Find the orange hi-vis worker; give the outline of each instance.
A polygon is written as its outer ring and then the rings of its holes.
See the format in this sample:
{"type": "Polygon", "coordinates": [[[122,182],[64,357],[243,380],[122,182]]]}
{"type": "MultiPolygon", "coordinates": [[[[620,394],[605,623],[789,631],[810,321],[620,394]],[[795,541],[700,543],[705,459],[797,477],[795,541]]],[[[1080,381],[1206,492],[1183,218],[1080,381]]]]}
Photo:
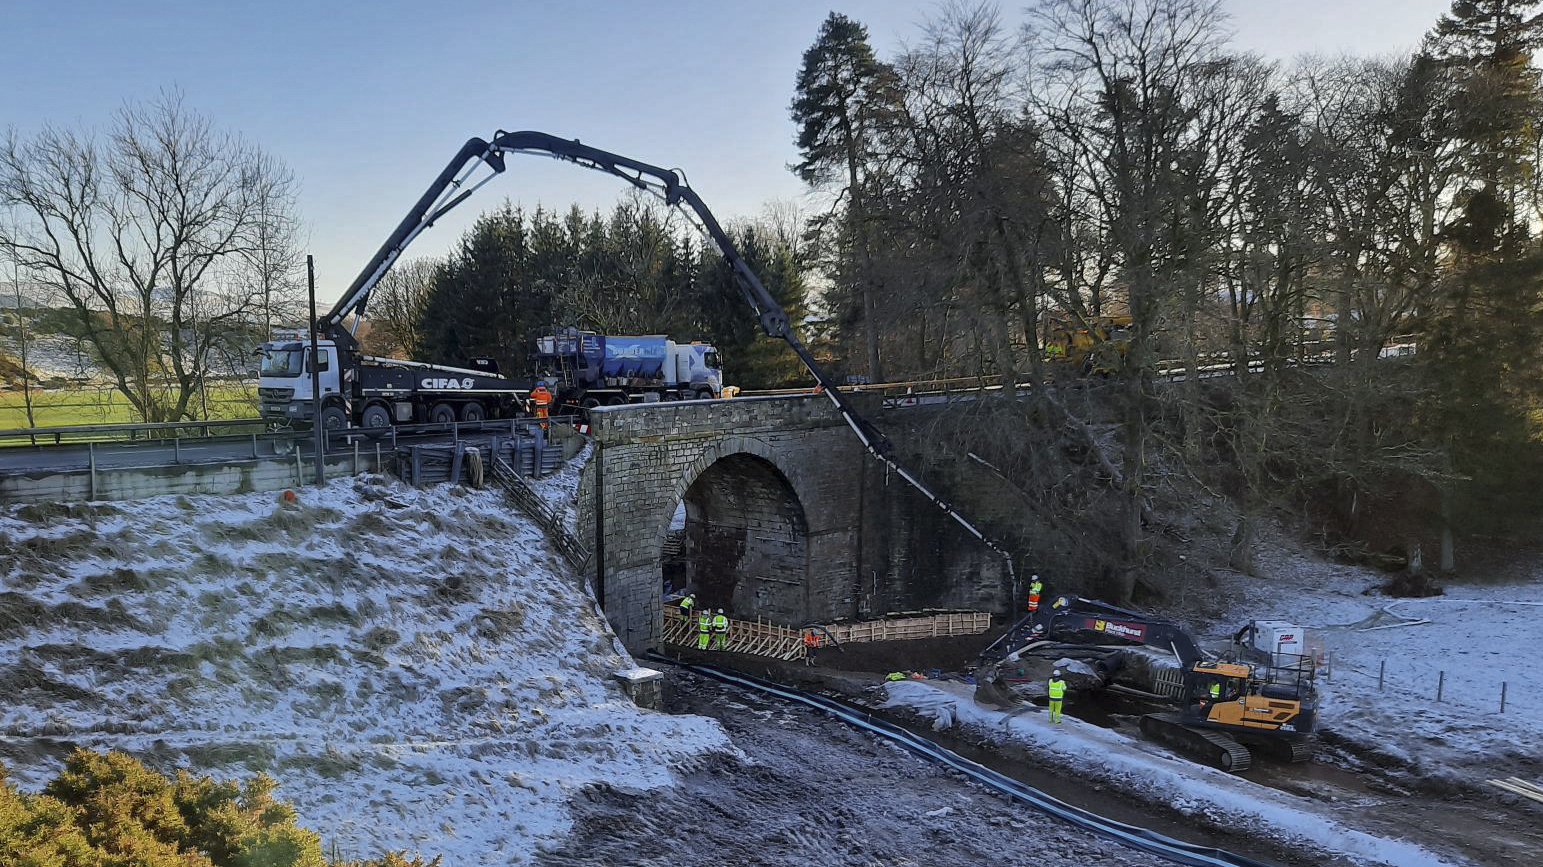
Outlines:
{"type": "Polygon", "coordinates": [[[536,416],[542,420],[540,424],[543,430],[548,429],[548,423],[545,419],[549,417],[549,409],[554,397],[544,382],[539,382],[529,395],[534,405],[536,416]]]}
{"type": "Polygon", "coordinates": [[[1041,593],[1044,588],[1040,578],[1037,574],[1031,576],[1031,583],[1029,587],[1029,591],[1027,607],[1028,611],[1032,613],[1037,611],[1040,605],[1041,593]]]}

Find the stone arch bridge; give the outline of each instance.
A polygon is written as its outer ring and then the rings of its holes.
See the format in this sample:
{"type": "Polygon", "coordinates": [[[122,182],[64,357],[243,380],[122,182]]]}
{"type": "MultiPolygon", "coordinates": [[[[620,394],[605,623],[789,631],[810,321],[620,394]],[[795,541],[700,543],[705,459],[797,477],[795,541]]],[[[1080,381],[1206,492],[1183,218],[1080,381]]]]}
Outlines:
{"type": "Polygon", "coordinates": [[[594,451],[581,476],[577,532],[591,552],[590,575],[609,621],[631,651],[657,647],[662,627],[664,591],[690,586],[702,604],[741,619],[762,618],[790,626],[926,608],[1004,609],[1013,593],[1000,560],[868,455],[827,398],[815,394],[647,404],[592,410],[594,451]]]}

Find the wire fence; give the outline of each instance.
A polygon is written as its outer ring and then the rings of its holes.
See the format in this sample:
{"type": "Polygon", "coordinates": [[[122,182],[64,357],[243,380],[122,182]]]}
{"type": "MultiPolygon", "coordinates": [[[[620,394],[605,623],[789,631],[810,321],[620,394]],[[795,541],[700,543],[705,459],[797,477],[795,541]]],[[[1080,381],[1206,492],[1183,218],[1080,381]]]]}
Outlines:
{"type": "Polygon", "coordinates": [[[1388,659],[1379,660],[1375,666],[1353,666],[1335,660],[1331,651],[1327,656],[1324,674],[1327,683],[1354,677],[1356,683],[1374,683],[1377,690],[1398,692],[1431,700],[1437,703],[1459,705],[1485,711],[1516,712],[1519,704],[1531,705],[1536,693],[1535,683],[1518,681],[1518,687],[1511,687],[1508,680],[1476,680],[1469,670],[1438,668],[1434,671],[1401,665],[1396,661],[1390,666],[1388,659]]]}

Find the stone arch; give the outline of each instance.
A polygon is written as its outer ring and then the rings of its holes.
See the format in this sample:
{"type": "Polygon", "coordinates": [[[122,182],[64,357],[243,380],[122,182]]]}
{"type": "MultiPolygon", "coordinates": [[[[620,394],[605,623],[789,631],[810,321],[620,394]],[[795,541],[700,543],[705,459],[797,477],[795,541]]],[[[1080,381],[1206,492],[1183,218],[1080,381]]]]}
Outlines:
{"type": "Polygon", "coordinates": [[[800,622],[807,616],[809,601],[809,529],[804,503],[791,479],[778,464],[774,450],[761,441],[749,438],[734,438],[710,446],[676,481],[668,501],[670,511],[683,502],[687,514],[678,552],[666,555],[670,516],[665,515],[658,528],[660,579],[671,572],[685,577],[703,606],[790,623],[800,622]]]}

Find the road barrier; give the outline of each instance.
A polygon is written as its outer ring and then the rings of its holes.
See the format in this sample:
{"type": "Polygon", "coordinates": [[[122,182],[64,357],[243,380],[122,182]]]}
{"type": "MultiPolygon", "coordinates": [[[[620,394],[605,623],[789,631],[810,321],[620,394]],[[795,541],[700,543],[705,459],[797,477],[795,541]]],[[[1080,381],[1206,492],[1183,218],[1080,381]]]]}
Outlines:
{"type": "Polygon", "coordinates": [[[177,432],[185,430],[201,431],[204,438],[213,436],[214,429],[241,430],[251,428],[266,429],[269,421],[261,418],[237,418],[151,423],[115,423],[0,429],[0,447],[23,446],[40,447],[92,442],[139,441],[177,438],[177,432]]]}

